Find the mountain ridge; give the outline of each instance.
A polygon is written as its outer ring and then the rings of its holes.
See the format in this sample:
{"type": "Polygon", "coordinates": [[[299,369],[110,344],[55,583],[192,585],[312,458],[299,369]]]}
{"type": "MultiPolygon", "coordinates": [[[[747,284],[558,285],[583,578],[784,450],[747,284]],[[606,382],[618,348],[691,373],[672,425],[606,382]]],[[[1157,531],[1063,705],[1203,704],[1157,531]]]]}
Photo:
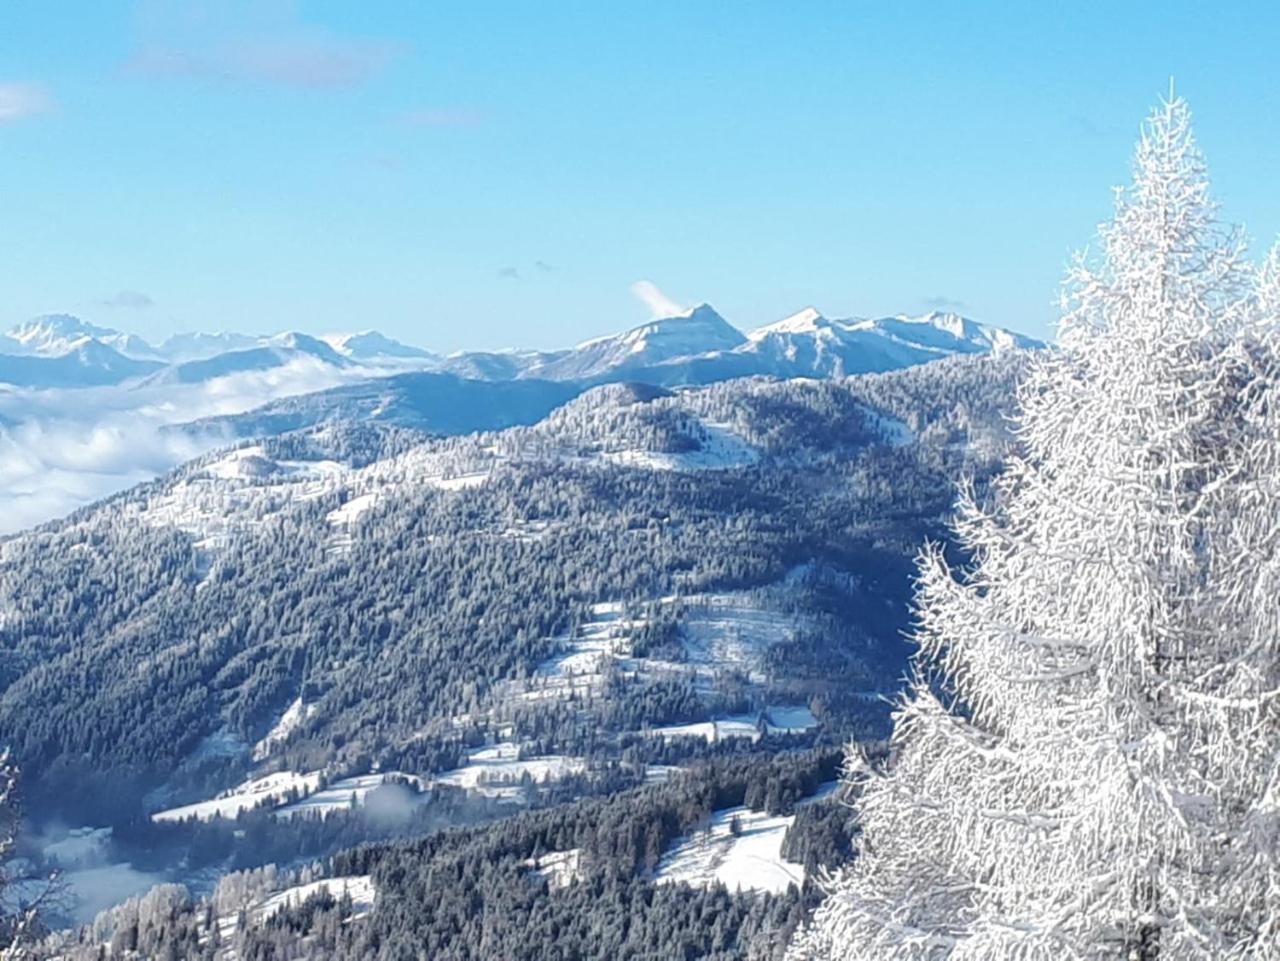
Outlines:
{"type": "Polygon", "coordinates": [[[875,319],[829,319],[811,306],[781,320],[744,332],[731,324],[708,303],[558,350],[462,351],[443,356],[371,330],[313,335],[294,330],[262,336],[228,332],[175,334],[156,347],[139,336],[90,323],[68,314],[48,314],[14,326],[0,337],[0,381],[29,388],[116,385],[147,374],[178,383],[192,383],[246,371],[271,370],[305,357],[337,369],[368,370],[370,378],[404,370],[426,370],[491,381],[531,379],[592,384],[624,379],[649,380],[664,386],[703,384],[739,376],[837,376],[897,368],[951,354],[1039,346],[1034,339],[950,313],[936,312],[915,317],[903,314],[875,319]],[[41,364],[75,355],[75,363],[41,364]]]}

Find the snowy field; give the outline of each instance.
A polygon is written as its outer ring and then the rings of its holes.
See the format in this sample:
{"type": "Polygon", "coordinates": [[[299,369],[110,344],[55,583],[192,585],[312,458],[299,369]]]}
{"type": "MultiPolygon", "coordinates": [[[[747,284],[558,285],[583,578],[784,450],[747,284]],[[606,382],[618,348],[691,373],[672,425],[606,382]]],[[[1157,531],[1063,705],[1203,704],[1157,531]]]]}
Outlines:
{"type": "Polygon", "coordinates": [[[801,886],[805,875],[803,867],[784,860],[781,855],[782,839],[795,816],[773,816],[739,807],[716,812],[708,829],[693,836],[681,839],[661,860],[655,873],[657,883],[686,883],[696,887],[705,887],[718,882],[733,890],[749,890],[778,893],[786,890],[789,885],[801,886]],[[731,827],[736,818],[740,832],[735,836],[731,827]]]}
{"type": "Polygon", "coordinates": [[[476,749],[470,752],[464,765],[433,778],[430,783],[455,786],[484,796],[512,800],[522,799],[524,792],[523,783],[526,779],[534,784],[543,784],[574,774],[584,773],[587,768],[585,759],[559,755],[549,755],[520,759],[517,745],[505,743],[476,749]]]}
{"type": "MultiPolygon", "coordinates": [[[[344,920],[350,922],[366,917],[373,908],[378,893],[370,875],[352,875],[323,879],[287,888],[269,895],[247,906],[242,913],[248,926],[253,927],[261,925],[285,908],[300,905],[325,891],[337,901],[348,895],[352,902],[352,914],[344,920]]],[[[233,942],[240,920],[241,912],[218,914],[216,921],[221,948],[215,956],[222,961],[236,961],[237,955],[233,942]]]]}
{"type": "Polygon", "coordinates": [[[796,616],[763,607],[759,599],[745,592],[721,594],[692,596],[685,601],[686,614],[682,622],[682,631],[689,660],[695,664],[737,668],[747,674],[753,682],[762,683],[765,679],[762,669],[764,655],[772,644],[791,641],[799,625],[796,616]]]}
{"type": "Polygon", "coordinates": [[[326,891],[335,899],[339,900],[348,895],[353,903],[354,912],[348,920],[355,920],[365,915],[372,909],[376,896],[376,890],[370,875],[354,875],[350,876],[324,879],[290,888],[267,897],[251,914],[255,923],[263,923],[285,907],[299,905],[311,898],[326,891]]]}
{"type": "Polygon", "coordinates": [[[323,816],[334,811],[366,806],[369,802],[369,794],[384,786],[402,785],[406,791],[421,790],[426,783],[416,776],[396,772],[361,775],[338,780],[298,801],[280,808],[274,815],[279,818],[291,818],[295,816],[323,816]]]}
{"type": "Polygon", "coordinates": [[[576,848],[566,851],[552,852],[535,859],[527,860],[521,863],[530,869],[531,873],[546,880],[551,890],[563,889],[581,877],[581,850],[576,848]]]}
{"type": "Polygon", "coordinates": [[[483,796],[520,802],[528,785],[541,785],[587,771],[587,762],[582,758],[559,755],[535,756],[521,759],[519,745],[506,742],[470,750],[463,765],[428,779],[398,771],[372,773],[338,779],[322,786],[322,771],[304,773],[280,772],[249,780],[211,799],[155,812],[150,816],[154,822],[181,821],[194,817],[203,822],[218,817],[233,819],[242,812],[264,806],[273,809],[276,817],[323,816],[331,812],[367,806],[379,787],[400,785],[407,794],[401,794],[397,800],[388,796],[386,801],[399,807],[417,802],[417,795],[435,785],[447,785],[483,796]]]}
{"type": "Polygon", "coordinates": [[[703,424],[706,436],[701,441],[699,449],[672,453],[642,450],[607,451],[600,454],[600,459],[606,462],[633,468],[675,471],[724,470],[749,466],[757,462],[760,456],[758,451],[724,425],[716,424],[703,424]]]}
{"type": "Polygon", "coordinates": [[[292,790],[304,795],[316,790],[321,780],[319,771],[305,774],[280,772],[246,781],[215,798],[153,813],[150,818],[156,822],[185,820],[192,817],[204,821],[219,817],[232,819],[242,812],[262,806],[276,806],[285,802],[292,790]]]}
{"type": "Polygon", "coordinates": [[[754,741],[767,734],[799,734],[816,727],[820,724],[808,708],[800,705],[769,706],[760,713],[728,716],[691,724],[662,726],[649,729],[646,733],[650,736],[658,736],[666,738],[685,737],[700,737],[711,743],[731,738],[749,738],[754,741]]]}
{"type": "MultiPolygon", "coordinates": [[[[781,893],[790,885],[800,886],[806,877],[803,866],[783,859],[781,851],[786,831],[794,821],[794,815],[773,815],[740,807],[713,812],[710,827],[691,836],[679,839],[662,858],[655,872],[657,883],[685,883],[699,888],[719,882],[732,891],[742,890],[781,893]],[[738,826],[736,835],[733,829],[735,820],[738,826]]],[[[817,794],[802,803],[814,803],[831,797],[838,788],[834,783],[822,787],[817,794]]]]}
{"type": "Polygon", "coordinates": [[[321,788],[322,772],[317,771],[306,773],[281,772],[246,781],[215,798],[153,813],[152,821],[181,821],[193,817],[203,821],[219,817],[233,819],[241,812],[262,806],[276,809],[276,816],[285,818],[300,815],[322,815],[331,811],[349,809],[352,805],[363,806],[372,792],[385,784],[401,783],[410,789],[425,787],[426,782],[416,776],[399,772],[386,772],[356,776],[336,780],[321,788]],[[290,800],[290,793],[297,794],[297,800],[290,800]]]}
{"type": "MultiPolygon", "coordinates": [[[[728,668],[740,672],[755,684],[767,681],[763,670],[764,656],[772,644],[791,642],[801,622],[795,615],[768,608],[768,599],[744,591],[711,595],[691,595],[678,599],[683,607],[679,633],[688,659],[683,662],[631,657],[632,636],[646,624],[643,619],[625,619],[622,605],[613,601],[593,605],[590,619],[581,625],[575,635],[561,640],[562,652],[542,663],[530,679],[520,683],[519,697],[524,700],[561,699],[598,690],[610,662],[628,676],[650,677],[674,674],[692,674],[700,689],[711,694],[716,674],[728,668]]],[[[816,725],[806,721],[788,725],[779,720],[778,725],[804,729],[816,725]]],[[[656,602],[663,605],[675,604],[678,598],[666,597],[656,602]]],[[[786,591],[790,589],[785,582],[770,590],[786,591]]]]}
{"type": "Polygon", "coordinates": [[[623,606],[615,602],[602,602],[592,606],[590,619],[580,626],[576,635],[562,640],[563,651],[539,665],[533,676],[520,684],[519,698],[532,701],[568,699],[574,693],[594,692],[600,689],[606,668],[610,661],[625,657],[631,650],[630,634],[644,625],[644,620],[629,620],[622,617],[623,606]]]}

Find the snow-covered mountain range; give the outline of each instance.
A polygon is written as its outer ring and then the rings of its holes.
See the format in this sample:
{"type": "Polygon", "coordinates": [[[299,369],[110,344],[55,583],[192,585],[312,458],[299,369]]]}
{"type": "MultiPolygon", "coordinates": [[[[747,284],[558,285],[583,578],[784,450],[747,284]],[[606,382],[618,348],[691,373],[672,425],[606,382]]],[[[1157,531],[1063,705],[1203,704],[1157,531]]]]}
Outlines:
{"type": "Polygon", "coordinates": [[[235,333],[184,333],[158,344],[64,314],[40,317],[0,334],[0,500],[7,508],[0,520],[0,536],[57,516],[168,469],[212,447],[239,439],[267,437],[350,418],[444,436],[532,424],[593,386],[619,382],[653,390],[709,385],[747,376],[823,379],[903,368],[954,355],[975,355],[1035,344],[1027,338],[947,313],[833,321],[811,308],[745,334],[707,305],[701,306],[561,350],[466,351],[444,356],[373,331],[315,336],[294,331],[264,337],[235,333]]]}
{"type": "Polygon", "coordinates": [[[442,356],[373,331],[313,336],[295,331],[265,337],[231,333],[180,333],[156,346],[133,334],[91,324],[70,315],[47,315],[18,325],[0,337],[0,383],[32,388],[66,388],[120,384],[147,379],[184,384],[199,383],[246,371],[267,371],[299,361],[339,369],[368,368],[370,377],[407,370],[424,370],[489,381],[530,379],[593,384],[626,379],[671,386],[706,384],[745,375],[830,377],[895,369],[950,355],[1035,346],[1032,339],[948,313],[847,320],[827,319],[813,307],[744,334],[706,304],[674,316],[655,319],[617,335],[596,338],[567,349],[549,351],[463,352],[442,356]]]}

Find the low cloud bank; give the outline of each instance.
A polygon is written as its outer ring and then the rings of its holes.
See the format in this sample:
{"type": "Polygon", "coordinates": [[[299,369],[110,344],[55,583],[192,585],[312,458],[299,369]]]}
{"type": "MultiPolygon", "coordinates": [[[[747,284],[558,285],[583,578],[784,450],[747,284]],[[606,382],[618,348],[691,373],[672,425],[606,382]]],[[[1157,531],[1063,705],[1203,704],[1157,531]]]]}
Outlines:
{"type": "Polygon", "coordinates": [[[204,417],[240,413],[278,398],[321,390],[369,377],[371,373],[339,370],[307,357],[269,371],[236,374],[195,385],[161,385],[41,391],[11,390],[0,393],[0,535],[9,534],[61,516],[94,501],[147,480],[226,442],[228,438],[163,429],[204,417]]]}

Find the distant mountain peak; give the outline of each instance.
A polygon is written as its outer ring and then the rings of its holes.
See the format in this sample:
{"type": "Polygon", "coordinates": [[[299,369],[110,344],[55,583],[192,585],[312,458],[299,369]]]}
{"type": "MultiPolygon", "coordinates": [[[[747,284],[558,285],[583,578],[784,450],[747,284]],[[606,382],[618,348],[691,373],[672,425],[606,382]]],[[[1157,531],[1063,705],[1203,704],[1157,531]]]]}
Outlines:
{"type": "Polygon", "coordinates": [[[389,337],[376,330],[366,329],[361,331],[324,334],[321,339],[340,354],[354,360],[401,359],[426,359],[434,356],[431,352],[402,342],[389,337]]]}
{"type": "Polygon", "coordinates": [[[897,315],[896,319],[908,323],[926,324],[940,330],[947,332],[958,338],[965,338],[971,336],[982,327],[971,320],[951,311],[934,310],[916,317],[903,314],[897,315]]]}
{"type": "Polygon", "coordinates": [[[679,359],[732,350],[746,341],[743,333],[730,324],[710,305],[705,303],[676,315],[657,318],[618,334],[595,338],[581,343],[571,351],[556,355],[524,372],[522,376],[556,379],[580,378],[593,379],[631,368],[646,367],[679,359]]]}
{"type": "Polygon", "coordinates": [[[772,334],[812,334],[821,328],[831,326],[831,322],[816,307],[808,306],[780,320],[751,331],[748,335],[749,339],[756,340],[772,334]]]}
{"type": "Polygon", "coordinates": [[[10,352],[51,358],[68,355],[82,350],[88,344],[104,345],[125,356],[137,359],[157,359],[155,349],[141,337],[90,323],[70,314],[49,314],[37,317],[14,326],[7,334],[0,338],[0,349],[7,347],[10,352]]]}
{"type": "Polygon", "coordinates": [[[317,337],[297,331],[285,331],[265,339],[265,345],[268,346],[319,354],[325,356],[335,353],[332,347],[317,337]]]}
{"type": "Polygon", "coordinates": [[[8,337],[20,345],[27,352],[44,355],[52,355],[68,353],[89,338],[115,338],[122,335],[117,331],[95,325],[68,314],[49,314],[36,317],[16,325],[9,330],[8,337]]]}

